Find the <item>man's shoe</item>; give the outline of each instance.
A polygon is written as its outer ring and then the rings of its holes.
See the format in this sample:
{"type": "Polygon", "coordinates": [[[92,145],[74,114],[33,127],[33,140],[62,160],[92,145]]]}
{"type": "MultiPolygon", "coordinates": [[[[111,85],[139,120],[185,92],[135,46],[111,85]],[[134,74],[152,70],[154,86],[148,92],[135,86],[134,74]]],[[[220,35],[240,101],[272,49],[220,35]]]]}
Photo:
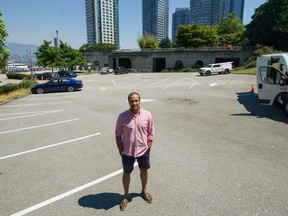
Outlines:
{"type": "Polygon", "coordinates": [[[120,210],[123,211],[124,211],[127,206],[128,202],[129,202],[128,199],[123,199],[120,204],[120,210]]]}
{"type": "Polygon", "coordinates": [[[151,204],[152,202],[152,196],[148,193],[145,194],[141,193],[141,197],[148,203],[151,204]]]}

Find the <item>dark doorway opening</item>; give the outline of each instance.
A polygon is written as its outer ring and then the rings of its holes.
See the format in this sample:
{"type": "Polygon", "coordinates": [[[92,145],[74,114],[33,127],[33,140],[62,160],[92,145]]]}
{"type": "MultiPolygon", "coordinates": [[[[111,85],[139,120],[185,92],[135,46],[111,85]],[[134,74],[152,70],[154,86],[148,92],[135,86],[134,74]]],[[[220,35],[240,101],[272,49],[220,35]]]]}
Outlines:
{"type": "Polygon", "coordinates": [[[166,59],[164,58],[154,58],[153,61],[153,71],[157,72],[161,72],[162,70],[166,68],[166,59]]]}
{"type": "Polygon", "coordinates": [[[131,68],[131,60],[128,58],[119,58],[119,66],[123,66],[127,68],[131,68]]]}

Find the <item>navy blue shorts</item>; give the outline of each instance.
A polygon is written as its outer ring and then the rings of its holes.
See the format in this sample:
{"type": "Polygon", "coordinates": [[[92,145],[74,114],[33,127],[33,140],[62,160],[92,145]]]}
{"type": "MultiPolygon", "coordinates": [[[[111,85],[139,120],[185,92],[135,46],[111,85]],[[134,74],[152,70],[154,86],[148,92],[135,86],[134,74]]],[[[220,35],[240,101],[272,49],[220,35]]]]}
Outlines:
{"type": "Polygon", "coordinates": [[[134,167],[135,160],[137,160],[139,168],[145,169],[149,169],[150,167],[150,149],[146,149],[148,150],[142,156],[135,158],[130,156],[122,155],[122,159],[123,169],[124,173],[131,173],[133,171],[134,167]]]}

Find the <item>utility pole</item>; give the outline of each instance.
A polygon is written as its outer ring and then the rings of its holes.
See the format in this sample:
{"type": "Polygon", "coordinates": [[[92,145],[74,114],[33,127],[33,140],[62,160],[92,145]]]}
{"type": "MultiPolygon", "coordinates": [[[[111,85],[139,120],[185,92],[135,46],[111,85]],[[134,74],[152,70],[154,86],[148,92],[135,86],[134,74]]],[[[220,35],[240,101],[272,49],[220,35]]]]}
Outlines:
{"type": "Polygon", "coordinates": [[[29,51],[27,50],[26,49],[26,53],[29,57],[31,66],[31,80],[33,80],[33,59],[30,45],[29,47],[29,51]]]}
{"type": "Polygon", "coordinates": [[[58,48],[59,48],[59,41],[58,32],[60,31],[56,30],[56,38],[54,38],[54,46],[58,48]]]}

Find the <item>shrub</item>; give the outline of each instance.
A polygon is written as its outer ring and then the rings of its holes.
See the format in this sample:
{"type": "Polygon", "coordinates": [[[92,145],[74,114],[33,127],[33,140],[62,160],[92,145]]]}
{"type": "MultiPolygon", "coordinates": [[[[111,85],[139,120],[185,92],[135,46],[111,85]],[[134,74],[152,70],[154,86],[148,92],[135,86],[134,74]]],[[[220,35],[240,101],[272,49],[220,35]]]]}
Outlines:
{"type": "Polygon", "coordinates": [[[31,79],[31,74],[16,73],[6,73],[7,78],[10,79],[16,79],[21,80],[25,79],[26,80],[31,79]]]}
{"type": "Polygon", "coordinates": [[[15,91],[19,89],[26,88],[31,88],[35,83],[35,81],[27,80],[26,80],[22,81],[23,82],[17,84],[9,83],[2,86],[0,86],[0,95],[9,93],[13,91],[15,91]]]}

